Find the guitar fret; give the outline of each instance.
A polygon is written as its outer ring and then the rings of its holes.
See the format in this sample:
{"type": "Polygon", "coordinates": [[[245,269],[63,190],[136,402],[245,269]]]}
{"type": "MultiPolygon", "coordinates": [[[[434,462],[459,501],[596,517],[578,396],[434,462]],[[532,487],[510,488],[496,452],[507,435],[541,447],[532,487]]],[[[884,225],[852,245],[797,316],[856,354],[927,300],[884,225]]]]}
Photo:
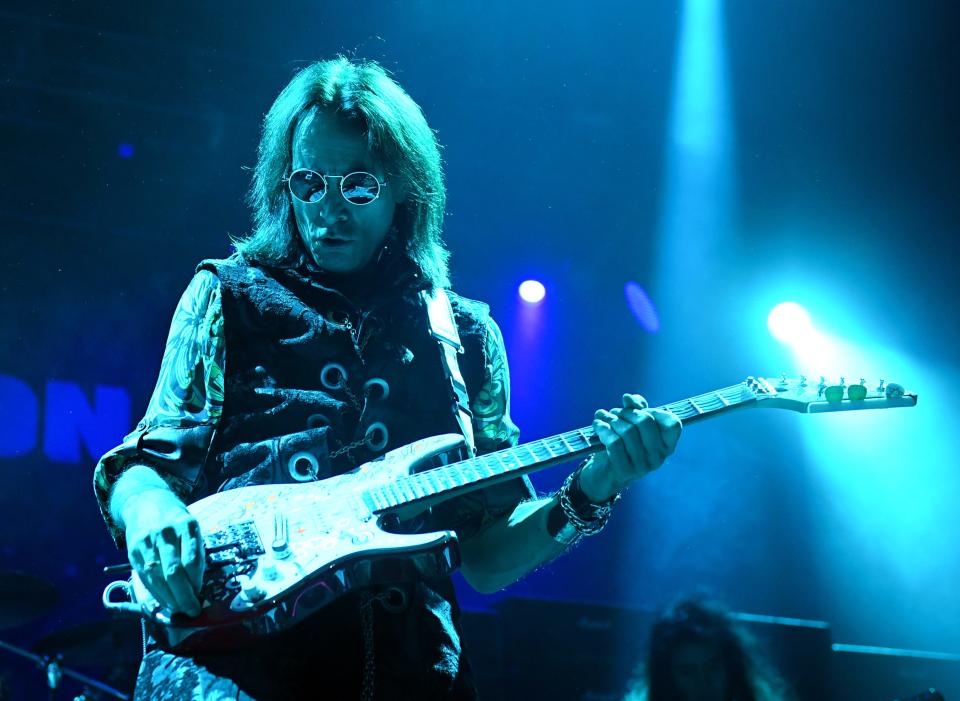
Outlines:
{"type": "Polygon", "coordinates": [[[446,466],[437,471],[440,478],[441,484],[443,489],[450,489],[458,485],[455,475],[449,466],[446,466]]]}
{"type": "Polygon", "coordinates": [[[504,468],[503,472],[511,471],[517,465],[521,464],[519,460],[515,455],[513,449],[509,449],[497,458],[500,464],[504,468]]]}
{"type": "Polygon", "coordinates": [[[403,502],[411,501],[416,497],[407,483],[407,479],[399,479],[395,483],[403,502]]]}
{"type": "Polygon", "coordinates": [[[478,481],[478,476],[474,468],[469,463],[465,463],[460,468],[460,474],[464,482],[469,483],[478,481]]]}
{"type": "Polygon", "coordinates": [[[390,496],[392,501],[394,505],[402,504],[405,500],[398,488],[397,482],[396,484],[395,482],[384,488],[390,496]]]}
{"type": "Polygon", "coordinates": [[[419,488],[423,495],[429,497],[436,493],[428,472],[423,473],[417,473],[414,477],[416,480],[419,488]]]}
{"type": "Polygon", "coordinates": [[[728,404],[715,393],[711,393],[707,395],[703,395],[707,398],[706,399],[714,408],[714,410],[718,410],[724,408],[728,404]]]}
{"type": "Polygon", "coordinates": [[[575,432],[577,436],[578,436],[584,441],[587,446],[590,446],[591,443],[589,435],[586,434],[584,429],[577,429],[575,432]]]}
{"type": "Polygon", "coordinates": [[[561,457],[569,454],[569,451],[563,442],[556,438],[553,438],[548,446],[554,457],[561,457]]]}
{"type": "Polygon", "coordinates": [[[453,466],[453,474],[454,474],[458,485],[463,485],[472,483],[474,479],[472,475],[471,470],[468,464],[464,463],[465,464],[457,464],[453,466]]]}
{"type": "Polygon", "coordinates": [[[415,488],[419,493],[423,497],[431,496],[433,492],[428,479],[421,474],[415,474],[412,478],[414,482],[415,488]]]}
{"type": "Polygon", "coordinates": [[[518,451],[517,455],[518,459],[521,465],[525,467],[536,463],[538,460],[536,455],[533,451],[531,445],[533,444],[528,444],[521,446],[517,446],[516,451],[523,449],[531,456],[532,460],[531,462],[525,462],[523,461],[518,451]]]}
{"type": "Polygon", "coordinates": [[[377,490],[378,500],[382,502],[386,508],[387,507],[395,505],[395,500],[391,498],[390,494],[384,489],[381,488],[377,490]]]}
{"type": "Polygon", "coordinates": [[[488,478],[494,475],[493,469],[490,461],[487,456],[482,456],[474,460],[475,461],[478,471],[481,474],[482,478],[488,478]]]}
{"type": "Polygon", "coordinates": [[[712,404],[709,397],[706,395],[701,395],[690,399],[691,404],[697,409],[700,415],[710,414],[717,409],[712,404]]]}
{"type": "Polygon", "coordinates": [[[380,489],[370,489],[362,496],[366,507],[371,511],[378,511],[383,509],[386,505],[380,497],[380,489]]]}
{"type": "Polygon", "coordinates": [[[533,454],[537,462],[541,462],[550,457],[549,451],[546,448],[542,441],[537,441],[530,444],[530,450],[533,454]]]}
{"type": "Polygon", "coordinates": [[[422,488],[421,481],[416,475],[412,475],[405,481],[416,498],[421,498],[427,495],[422,488]]]}
{"type": "Polygon", "coordinates": [[[415,499],[420,499],[427,495],[426,494],[421,487],[421,482],[415,474],[404,480],[406,482],[415,499]]]}

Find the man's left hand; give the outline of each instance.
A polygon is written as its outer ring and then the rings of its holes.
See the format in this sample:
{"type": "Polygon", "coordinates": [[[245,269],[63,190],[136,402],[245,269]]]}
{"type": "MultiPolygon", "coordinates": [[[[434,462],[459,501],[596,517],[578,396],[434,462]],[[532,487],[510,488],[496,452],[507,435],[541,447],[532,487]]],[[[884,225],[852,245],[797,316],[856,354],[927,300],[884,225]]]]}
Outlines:
{"type": "Polygon", "coordinates": [[[623,394],[624,406],[609,411],[601,409],[595,413],[593,428],[604,447],[603,451],[596,453],[580,475],[580,487],[592,503],[601,503],[607,501],[634,481],[661,466],[668,456],[672,454],[680,437],[682,427],[680,419],[672,413],[661,409],[650,409],[643,396],[632,394],[623,394]]]}

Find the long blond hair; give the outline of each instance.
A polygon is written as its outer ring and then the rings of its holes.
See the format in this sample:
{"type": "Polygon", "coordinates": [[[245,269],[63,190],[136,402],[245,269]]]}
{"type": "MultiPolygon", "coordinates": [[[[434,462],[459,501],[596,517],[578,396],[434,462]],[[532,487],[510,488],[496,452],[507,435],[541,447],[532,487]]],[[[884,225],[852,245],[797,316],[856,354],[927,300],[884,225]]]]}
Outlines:
{"type": "Polygon", "coordinates": [[[280,266],[297,264],[302,255],[296,221],[284,181],[292,167],[292,142],[296,127],[307,113],[320,108],[329,108],[359,123],[365,131],[371,151],[385,166],[388,178],[398,181],[407,196],[398,206],[394,220],[397,235],[407,255],[417,264],[426,280],[435,286],[449,287],[448,252],[442,241],[442,227],[446,195],[439,145],[420,108],[380,65],[371,60],[355,60],[339,56],[335,59],[316,62],[300,70],[280,93],[263,120],[257,160],[247,201],[252,210],[253,230],[250,235],[233,240],[237,250],[250,260],[280,266]]]}

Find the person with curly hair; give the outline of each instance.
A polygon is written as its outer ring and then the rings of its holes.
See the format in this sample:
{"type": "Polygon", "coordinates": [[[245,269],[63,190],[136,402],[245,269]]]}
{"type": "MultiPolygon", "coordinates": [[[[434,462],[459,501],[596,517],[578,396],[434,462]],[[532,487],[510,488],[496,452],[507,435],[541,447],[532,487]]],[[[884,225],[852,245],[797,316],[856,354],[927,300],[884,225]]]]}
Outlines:
{"type": "Polygon", "coordinates": [[[792,701],[792,696],[787,685],[765,659],[756,642],[732,617],[721,604],[699,597],[690,597],[679,600],[662,612],[651,628],[647,658],[625,701],[792,701]]]}

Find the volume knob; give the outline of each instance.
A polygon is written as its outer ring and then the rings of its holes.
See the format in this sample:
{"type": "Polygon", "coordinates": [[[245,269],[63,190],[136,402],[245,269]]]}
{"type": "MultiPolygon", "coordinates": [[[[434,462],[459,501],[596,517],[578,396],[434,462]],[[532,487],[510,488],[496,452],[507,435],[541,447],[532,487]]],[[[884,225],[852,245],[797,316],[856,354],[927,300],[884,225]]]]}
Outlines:
{"type": "Polygon", "coordinates": [[[278,559],[283,559],[289,557],[291,553],[289,547],[289,522],[285,515],[281,512],[276,512],[274,519],[274,535],[271,547],[274,557],[278,559]]]}
{"type": "Polygon", "coordinates": [[[267,556],[261,558],[258,566],[258,570],[264,579],[270,581],[274,581],[280,577],[280,572],[274,559],[267,556]]]}
{"type": "Polygon", "coordinates": [[[266,593],[256,582],[253,578],[248,577],[242,583],[241,594],[243,598],[252,603],[258,602],[264,598],[266,593]]]}

